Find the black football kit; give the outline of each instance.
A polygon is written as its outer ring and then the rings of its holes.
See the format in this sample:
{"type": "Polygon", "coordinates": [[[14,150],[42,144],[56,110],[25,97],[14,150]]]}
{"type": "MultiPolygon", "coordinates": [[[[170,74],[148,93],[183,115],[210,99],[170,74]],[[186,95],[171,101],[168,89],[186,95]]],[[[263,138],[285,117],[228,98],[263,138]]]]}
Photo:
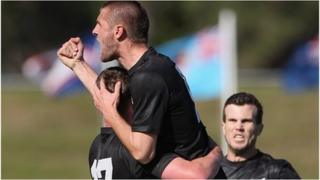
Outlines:
{"type": "MultiPolygon", "coordinates": [[[[159,178],[161,177],[156,177],[145,171],[143,165],[136,161],[132,156],[125,148],[112,129],[113,128],[105,127],[101,128],[101,132],[93,141],[90,148],[89,155],[89,168],[92,179],[140,179],[145,178],[150,179],[159,178]]],[[[172,152],[167,154],[163,155],[160,161],[157,165],[160,167],[165,167],[167,164],[167,159],[172,159],[178,156],[172,152]]],[[[225,177],[224,173],[219,170],[220,177],[225,177]]]]}
{"type": "Polygon", "coordinates": [[[156,52],[153,48],[149,48],[132,68],[128,71],[129,77],[129,89],[132,97],[134,114],[133,117],[132,131],[154,134],[158,135],[155,158],[148,164],[145,167],[152,172],[155,176],[160,177],[165,167],[175,156],[166,156],[166,158],[162,158],[163,155],[172,152],[188,160],[190,160],[207,154],[215,145],[210,145],[208,136],[205,127],[200,120],[196,111],[194,103],[190,95],[189,90],[184,77],[169,58],[156,52]]]}
{"type": "Polygon", "coordinates": [[[136,161],[122,144],[111,128],[105,128],[101,128],[101,132],[94,140],[90,148],[89,155],[89,166],[92,178],[93,179],[121,179],[144,178],[154,178],[144,173],[143,169],[140,163],[136,161]]]}
{"type": "MultiPolygon", "coordinates": [[[[156,151],[156,155],[150,163],[143,165],[134,160],[134,159],[121,143],[114,133],[111,128],[102,128],[100,133],[92,143],[89,156],[89,162],[92,178],[96,179],[113,178],[119,178],[123,179],[134,178],[160,178],[162,173],[165,168],[175,157],[180,156],[188,160],[205,155],[216,145],[208,136],[205,127],[198,118],[194,103],[191,97],[187,86],[183,77],[176,68],[174,63],[168,58],[157,53],[154,49],[150,48],[129,71],[129,89],[132,97],[133,109],[134,113],[133,118],[132,130],[138,132],[157,134],[158,135],[156,151]],[[152,176],[151,174],[145,172],[152,172],[152,176]]],[[[221,168],[216,178],[226,178],[221,168]]]]}
{"type": "Polygon", "coordinates": [[[297,173],[288,161],[281,159],[276,159],[272,158],[269,154],[261,153],[263,152],[258,151],[258,153],[254,156],[245,161],[239,162],[232,162],[224,158],[221,165],[228,179],[301,179],[297,173]]]}

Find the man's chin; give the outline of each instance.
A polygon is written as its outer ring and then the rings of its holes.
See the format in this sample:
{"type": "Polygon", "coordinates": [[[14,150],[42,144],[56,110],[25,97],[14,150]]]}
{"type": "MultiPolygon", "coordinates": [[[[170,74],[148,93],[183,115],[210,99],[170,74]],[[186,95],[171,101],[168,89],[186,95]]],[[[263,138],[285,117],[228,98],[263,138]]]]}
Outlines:
{"type": "Polygon", "coordinates": [[[245,152],[246,151],[246,147],[240,146],[236,146],[238,147],[232,147],[232,151],[236,154],[241,154],[245,152]]]}
{"type": "Polygon", "coordinates": [[[101,58],[101,62],[109,62],[113,61],[117,59],[117,56],[115,55],[110,55],[112,56],[108,55],[110,56],[106,55],[104,57],[102,53],[101,58]]]}

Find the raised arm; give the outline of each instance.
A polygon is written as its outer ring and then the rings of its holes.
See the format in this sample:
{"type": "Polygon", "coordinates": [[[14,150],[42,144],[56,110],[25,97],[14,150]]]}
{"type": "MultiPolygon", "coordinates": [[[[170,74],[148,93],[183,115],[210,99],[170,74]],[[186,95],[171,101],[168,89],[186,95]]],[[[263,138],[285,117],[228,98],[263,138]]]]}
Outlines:
{"type": "Polygon", "coordinates": [[[62,47],[58,50],[57,54],[61,62],[71,69],[86,87],[88,89],[92,96],[94,95],[95,79],[96,81],[97,76],[96,72],[84,61],[83,56],[84,46],[79,37],[74,37],[76,38],[71,38],[66,42],[62,45],[62,47]]]}
{"type": "Polygon", "coordinates": [[[156,139],[155,135],[137,132],[132,132],[131,127],[126,120],[123,119],[119,114],[117,110],[117,101],[119,94],[120,85],[116,86],[116,94],[111,97],[114,99],[110,99],[103,101],[106,94],[110,94],[103,85],[101,89],[97,89],[95,82],[97,75],[95,71],[85,62],[83,58],[83,53],[84,47],[79,37],[75,38],[71,38],[65,43],[62,46],[58,51],[57,54],[62,63],[64,64],[72,70],[87,88],[91,94],[94,100],[96,107],[101,111],[104,116],[106,123],[110,124],[119,138],[136,160],[140,162],[145,164],[152,160],[155,152],[156,139]],[[105,103],[106,101],[111,103],[105,103]]]}

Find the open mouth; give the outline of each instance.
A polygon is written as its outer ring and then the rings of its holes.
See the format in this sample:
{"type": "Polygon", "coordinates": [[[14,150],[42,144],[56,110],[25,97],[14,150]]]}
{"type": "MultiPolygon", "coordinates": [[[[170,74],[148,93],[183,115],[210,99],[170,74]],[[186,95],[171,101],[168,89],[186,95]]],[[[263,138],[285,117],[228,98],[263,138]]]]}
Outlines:
{"type": "Polygon", "coordinates": [[[243,141],[244,140],[244,136],[239,134],[236,134],[234,137],[235,140],[238,141],[243,141]]]}

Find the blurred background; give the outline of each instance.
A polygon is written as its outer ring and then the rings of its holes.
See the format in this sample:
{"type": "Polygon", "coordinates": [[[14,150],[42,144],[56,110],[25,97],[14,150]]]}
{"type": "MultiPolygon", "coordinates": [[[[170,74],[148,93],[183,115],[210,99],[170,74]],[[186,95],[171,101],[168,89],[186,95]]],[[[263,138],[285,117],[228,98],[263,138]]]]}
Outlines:
{"type": "MultiPolygon", "coordinates": [[[[318,103],[319,79],[319,40],[319,2],[315,1],[278,2],[274,1],[266,2],[202,2],[182,1],[172,2],[142,1],[143,6],[147,9],[151,21],[150,44],[171,57],[183,70],[193,93],[199,113],[211,137],[221,144],[220,130],[221,116],[220,109],[221,103],[219,94],[222,90],[218,85],[210,86],[212,79],[216,82],[222,81],[215,72],[223,71],[215,68],[203,68],[219,62],[221,47],[218,40],[220,11],[227,9],[236,16],[236,39],[235,48],[237,91],[246,91],[254,94],[264,106],[264,130],[258,140],[257,147],[277,158],[288,159],[303,179],[319,179],[319,148],[318,123],[319,107],[318,103]],[[196,64],[188,63],[191,55],[202,54],[196,64]],[[195,74],[200,76],[206,86],[199,86],[193,82],[198,80],[195,74]],[[190,49],[201,49],[193,54],[190,49]],[[182,62],[179,58],[181,54],[185,56],[182,62]]],[[[81,36],[85,41],[87,49],[86,56],[91,59],[98,59],[97,55],[99,51],[90,33],[94,26],[99,8],[103,2],[79,2],[1,1],[1,118],[1,170],[3,179],[70,178],[90,178],[88,162],[88,151],[92,140],[99,133],[100,115],[96,111],[88,93],[82,90],[79,82],[72,76],[72,72],[56,60],[55,50],[72,36],[81,36]]],[[[100,64],[89,62],[99,73],[100,64]]]]}

